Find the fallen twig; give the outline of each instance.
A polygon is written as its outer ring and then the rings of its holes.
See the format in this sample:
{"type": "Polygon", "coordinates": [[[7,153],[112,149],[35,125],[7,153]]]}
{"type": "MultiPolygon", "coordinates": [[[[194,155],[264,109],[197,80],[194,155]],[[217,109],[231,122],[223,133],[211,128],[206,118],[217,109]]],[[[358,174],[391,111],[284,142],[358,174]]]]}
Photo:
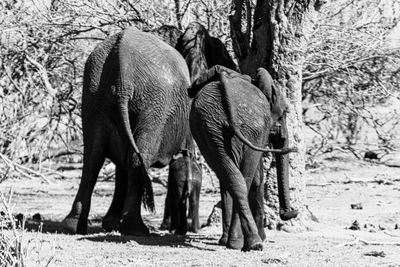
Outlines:
{"type": "Polygon", "coordinates": [[[400,242],[387,242],[371,241],[367,241],[362,239],[356,238],[355,239],[349,242],[342,243],[336,246],[336,248],[347,246],[351,246],[356,245],[360,243],[363,245],[368,245],[377,246],[381,245],[396,246],[400,246],[400,242]]]}
{"type": "Polygon", "coordinates": [[[50,184],[49,180],[42,174],[27,167],[21,165],[12,161],[9,159],[4,155],[0,153],[0,157],[6,164],[9,168],[13,167],[13,169],[17,171],[21,174],[31,179],[34,179],[34,177],[26,172],[32,173],[32,174],[41,178],[47,183],[50,184]]]}
{"type": "Polygon", "coordinates": [[[399,237],[400,239],[400,235],[396,235],[389,233],[386,231],[383,232],[383,233],[389,236],[394,237],[399,237]]]}

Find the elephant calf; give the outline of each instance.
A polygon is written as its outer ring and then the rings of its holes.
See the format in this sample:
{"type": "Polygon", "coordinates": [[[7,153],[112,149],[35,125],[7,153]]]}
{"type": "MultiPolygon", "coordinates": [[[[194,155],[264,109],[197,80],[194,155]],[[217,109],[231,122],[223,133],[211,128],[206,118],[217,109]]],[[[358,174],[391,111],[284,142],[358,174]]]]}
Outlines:
{"type": "Polygon", "coordinates": [[[166,199],[163,223],[160,228],[163,229],[168,229],[176,234],[185,235],[187,231],[188,221],[188,216],[191,221],[189,228],[190,231],[197,233],[200,228],[199,219],[199,203],[202,178],[202,173],[201,166],[183,151],[183,156],[173,160],[169,167],[168,186],[168,190],[166,199]]]}
{"type": "Polygon", "coordinates": [[[287,153],[295,150],[288,148],[288,136],[286,124],[286,114],[288,106],[284,97],[274,85],[272,79],[267,71],[261,68],[258,70],[256,79],[253,83],[249,76],[240,74],[234,71],[221,66],[214,66],[196,80],[189,91],[189,96],[194,97],[190,113],[190,128],[193,136],[200,150],[206,161],[216,174],[220,182],[223,222],[223,233],[220,243],[234,249],[253,250],[261,250],[265,234],[263,226],[264,210],[263,211],[264,187],[262,169],[262,152],[275,152],[276,159],[281,218],[285,220],[297,217],[297,211],[291,209],[289,202],[288,169],[289,159],[287,153]],[[270,142],[275,149],[264,149],[270,142]]]}

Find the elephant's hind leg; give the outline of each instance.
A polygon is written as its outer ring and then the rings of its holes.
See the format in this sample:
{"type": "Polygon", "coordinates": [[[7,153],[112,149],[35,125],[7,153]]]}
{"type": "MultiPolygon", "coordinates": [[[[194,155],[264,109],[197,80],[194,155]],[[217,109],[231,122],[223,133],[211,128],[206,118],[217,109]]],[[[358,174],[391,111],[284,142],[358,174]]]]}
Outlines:
{"type": "Polygon", "coordinates": [[[142,169],[141,165],[136,167],[130,167],[128,171],[128,176],[125,201],[123,206],[123,210],[121,223],[119,229],[122,234],[126,235],[145,236],[150,234],[148,227],[144,223],[141,214],[141,210],[142,198],[144,191],[142,184],[142,169]]]}
{"type": "Polygon", "coordinates": [[[122,217],[123,207],[125,201],[127,184],[127,172],[125,168],[121,165],[117,165],[116,168],[115,186],[113,198],[112,202],[108,211],[103,218],[102,223],[102,228],[108,231],[119,230],[120,222],[122,217]]]}
{"type": "Polygon", "coordinates": [[[263,171],[262,158],[261,160],[258,169],[256,173],[252,184],[250,188],[249,198],[249,202],[252,213],[256,224],[258,229],[259,235],[263,241],[266,239],[266,236],[264,228],[264,219],[265,215],[264,208],[264,190],[263,171]]]}
{"type": "Polygon", "coordinates": [[[233,207],[233,202],[231,197],[228,192],[225,188],[221,182],[220,184],[221,201],[222,219],[222,235],[219,241],[219,245],[226,246],[228,241],[229,229],[231,224],[233,207]]]}
{"type": "Polygon", "coordinates": [[[78,191],[69,214],[63,221],[65,229],[72,233],[87,234],[87,229],[88,218],[91,202],[91,198],[94,187],[96,183],[99,172],[105,160],[105,144],[104,132],[99,129],[94,129],[89,136],[84,139],[84,154],[82,175],[78,191]]]}
{"type": "Polygon", "coordinates": [[[259,235],[262,240],[266,239],[263,222],[264,216],[264,194],[263,173],[262,156],[260,152],[254,151],[249,149],[245,153],[241,163],[241,171],[246,180],[246,182],[249,194],[248,195],[250,208],[254,219],[257,226],[259,235]]]}
{"type": "MultiPolygon", "coordinates": [[[[244,243],[243,250],[262,250],[262,241],[258,234],[258,230],[251,212],[248,199],[248,188],[244,177],[234,162],[227,156],[221,156],[220,166],[214,166],[214,170],[220,180],[220,183],[227,189],[233,200],[233,205],[238,213],[242,230],[244,237],[244,243]]],[[[228,240],[228,244],[231,237],[229,235],[228,240]]],[[[231,236],[231,230],[229,234],[231,236]]],[[[232,219],[234,215],[232,214],[232,219]]]]}

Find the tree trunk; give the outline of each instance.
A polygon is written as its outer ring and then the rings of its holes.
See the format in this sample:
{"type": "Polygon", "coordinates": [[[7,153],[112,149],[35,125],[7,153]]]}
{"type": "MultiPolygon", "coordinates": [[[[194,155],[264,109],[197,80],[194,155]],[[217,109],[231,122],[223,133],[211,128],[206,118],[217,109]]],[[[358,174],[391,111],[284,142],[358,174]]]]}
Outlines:
{"type": "Polygon", "coordinates": [[[299,210],[299,217],[284,224],[279,219],[278,210],[279,212],[275,168],[271,168],[271,160],[265,160],[264,168],[266,172],[266,204],[268,224],[269,228],[279,228],[283,227],[289,230],[305,229],[311,217],[305,202],[305,150],[302,132],[302,114],[301,99],[302,69],[304,61],[304,53],[307,42],[306,31],[308,24],[307,20],[314,10],[315,1],[295,0],[258,0],[254,11],[251,46],[245,44],[247,35],[242,33],[243,25],[248,25],[248,21],[237,22],[247,14],[239,5],[246,10],[243,1],[233,0],[233,13],[230,17],[234,51],[238,58],[239,66],[242,72],[254,76],[258,67],[264,67],[269,71],[275,82],[286,95],[289,101],[289,112],[287,119],[290,147],[298,147],[299,153],[290,153],[290,164],[289,177],[291,200],[292,206],[299,210]]]}

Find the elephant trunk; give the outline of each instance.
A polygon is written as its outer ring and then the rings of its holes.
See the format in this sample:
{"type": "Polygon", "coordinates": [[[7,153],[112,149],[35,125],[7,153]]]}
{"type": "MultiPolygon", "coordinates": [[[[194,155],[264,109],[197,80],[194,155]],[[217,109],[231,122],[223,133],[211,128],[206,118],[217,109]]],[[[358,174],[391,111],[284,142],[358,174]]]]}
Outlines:
{"type": "MultiPolygon", "coordinates": [[[[276,161],[277,179],[279,201],[280,209],[279,213],[282,220],[289,220],[297,217],[298,211],[291,208],[290,204],[289,181],[289,154],[275,154],[276,161]]],[[[271,139],[271,143],[275,149],[279,149],[288,148],[288,137],[287,133],[286,122],[280,125],[278,131],[274,133],[271,139]]]]}

